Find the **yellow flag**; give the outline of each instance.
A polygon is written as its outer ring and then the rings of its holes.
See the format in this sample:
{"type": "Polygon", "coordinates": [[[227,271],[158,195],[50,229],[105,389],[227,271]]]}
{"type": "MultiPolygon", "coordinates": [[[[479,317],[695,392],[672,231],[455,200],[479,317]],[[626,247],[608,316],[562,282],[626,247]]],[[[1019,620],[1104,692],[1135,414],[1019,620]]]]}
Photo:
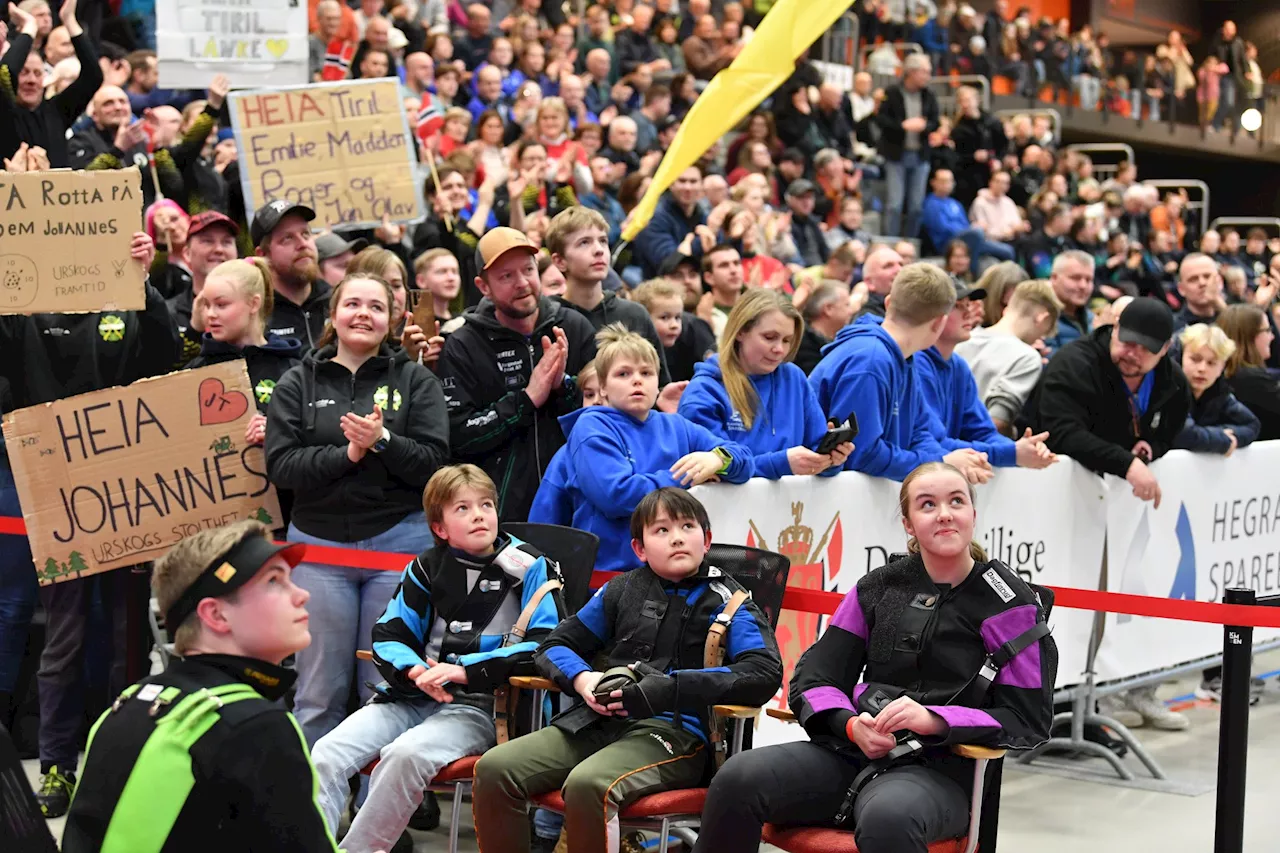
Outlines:
{"type": "Polygon", "coordinates": [[[719,72],[695,101],[658,168],[648,190],[635,209],[622,238],[630,242],[649,222],[663,193],[685,169],[692,165],[720,138],[732,129],[794,72],[796,58],[809,47],[845,13],[851,3],[814,0],[779,0],[766,15],[752,38],[729,67],[719,72]]]}

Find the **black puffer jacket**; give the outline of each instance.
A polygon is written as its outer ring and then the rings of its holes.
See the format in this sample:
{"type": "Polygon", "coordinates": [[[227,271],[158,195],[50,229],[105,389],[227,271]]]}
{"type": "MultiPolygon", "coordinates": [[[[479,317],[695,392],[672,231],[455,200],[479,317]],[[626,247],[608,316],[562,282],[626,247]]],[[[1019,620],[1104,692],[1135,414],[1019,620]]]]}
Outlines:
{"type": "Polygon", "coordinates": [[[411,513],[421,512],[421,496],[428,479],[449,457],[449,433],[445,402],[438,380],[428,369],[415,363],[395,363],[393,351],[386,345],[353,373],[334,360],[334,344],[310,353],[278,381],[271,398],[265,444],[268,478],[277,486],[295,491],[292,523],[306,534],[329,540],[349,543],[384,533],[411,513]],[[385,428],[392,434],[388,446],[380,453],[368,452],[357,464],[350,461],[340,419],[348,412],[369,416],[376,402],[382,408],[385,428]]]}

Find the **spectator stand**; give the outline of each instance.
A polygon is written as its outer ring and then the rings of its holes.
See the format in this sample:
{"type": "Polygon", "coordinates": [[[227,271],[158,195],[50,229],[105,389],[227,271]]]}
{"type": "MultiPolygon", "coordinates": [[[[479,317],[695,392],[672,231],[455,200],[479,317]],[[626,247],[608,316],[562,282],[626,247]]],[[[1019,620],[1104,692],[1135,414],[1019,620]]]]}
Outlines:
{"type": "Polygon", "coordinates": [[[1152,179],[1142,181],[1143,185],[1159,189],[1163,198],[1163,190],[1188,190],[1188,199],[1187,206],[1189,210],[1198,211],[1200,222],[1200,229],[1199,234],[1203,235],[1209,226],[1210,192],[1208,185],[1203,181],[1192,179],[1152,179]]]}
{"type": "Polygon", "coordinates": [[[899,42],[883,43],[863,46],[859,51],[856,69],[866,71],[871,74],[873,88],[886,88],[897,83],[901,76],[902,62],[909,53],[925,53],[922,45],[912,42],[899,42]],[[891,72],[887,65],[873,60],[872,54],[885,48],[886,44],[893,49],[896,59],[896,65],[891,72]]]}
{"type": "Polygon", "coordinates": [[[860,35],[858,17],[851,12],[846,12],[831,28],[824,33],[819,43],[818,61],[824,64],[832,64],[846,66],[855,71],[859,69],[860,52],[858,46],[860,35]]]}
{"type": "Polygon", "coordinates": [[[1228,216],[1214,218],[1209,224],[1210,229],[1217,230],[1223,227],[1232,227],[1239,231],[1243,231],[1253,227],[1260,227],[1269,231],[1275,236],[1280,236],[1280,217],[1242,217],[1228,216]]]}
{"type": "Polygon", "coordinates": [[[1010,120],[1017,116],[1028,116],[1033,120],[1038,117],[1048,117],[1054,138],[1055,145],[1060,146],[1062,137],[1063,117],[1059,110],[1051,108],[1032,108],[1030,109],[1005,109],[997,110],[993,114],[1003,122],[1010,120]]]}
{"type": "Polygon", "coordinates": [[[989,111],[991,104],[991,82],[983,75],[949,75],[931,77],[928,86],[937,98],[941,115],[954,116],[956,111],[956,92],[962,86],[971,86],[979,91],[981,106],[984,111],[989,111]]]}
{"type": "Polygon", "coordinates": [[[1067,146],[1067,150],[1089,155],[1093,162],[1093,174],[1101,183],[1117,174],[1121,161],[1126,161],[1131,164],[1136,164],[1136,156],[1133,147],[1126,143],[1082,143],[1067,146]]]}

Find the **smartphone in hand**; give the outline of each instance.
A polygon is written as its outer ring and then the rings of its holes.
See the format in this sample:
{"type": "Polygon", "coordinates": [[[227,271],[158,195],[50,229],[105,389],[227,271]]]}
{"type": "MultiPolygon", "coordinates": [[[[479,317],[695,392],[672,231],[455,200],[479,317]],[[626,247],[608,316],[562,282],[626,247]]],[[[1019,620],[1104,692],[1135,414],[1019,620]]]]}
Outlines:
{"type": "Polygon", "coordinates": [[[833,452],[840,444],[851,441],[858,435],[857,415],[851,412],[843,423],[833,429],[829,429],[817,447],[816,452],[824,455],[833,452]]]}

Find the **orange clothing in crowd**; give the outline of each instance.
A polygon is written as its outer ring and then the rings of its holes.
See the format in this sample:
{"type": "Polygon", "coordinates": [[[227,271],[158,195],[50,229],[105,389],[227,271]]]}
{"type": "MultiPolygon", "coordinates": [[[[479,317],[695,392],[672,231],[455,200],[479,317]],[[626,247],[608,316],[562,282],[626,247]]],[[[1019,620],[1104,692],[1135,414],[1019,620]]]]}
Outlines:
{"type": "MultiPolygon", "coordinates": [[[[360,42],[360,34],[354,12],[345,2],[340,2],[341,16],[341,23],[336,38],[354,44],[360,42]]],[[[308,0],[308,25],[310,33],[315,33],[317,29],[317,7],[320,0],[308,0]]]]}
{"type": "Polygon", "coordinates": [[[1152,230],[1170,232],[1174,238],[1174,249],[1183,250],[1187,227],[1185,221],[1179,218],[1173,222],[1172,228],[1170,222],[1171,218],[1168,208],[1163,203],[1153,208],[1149,214],[1152,230]]]}

